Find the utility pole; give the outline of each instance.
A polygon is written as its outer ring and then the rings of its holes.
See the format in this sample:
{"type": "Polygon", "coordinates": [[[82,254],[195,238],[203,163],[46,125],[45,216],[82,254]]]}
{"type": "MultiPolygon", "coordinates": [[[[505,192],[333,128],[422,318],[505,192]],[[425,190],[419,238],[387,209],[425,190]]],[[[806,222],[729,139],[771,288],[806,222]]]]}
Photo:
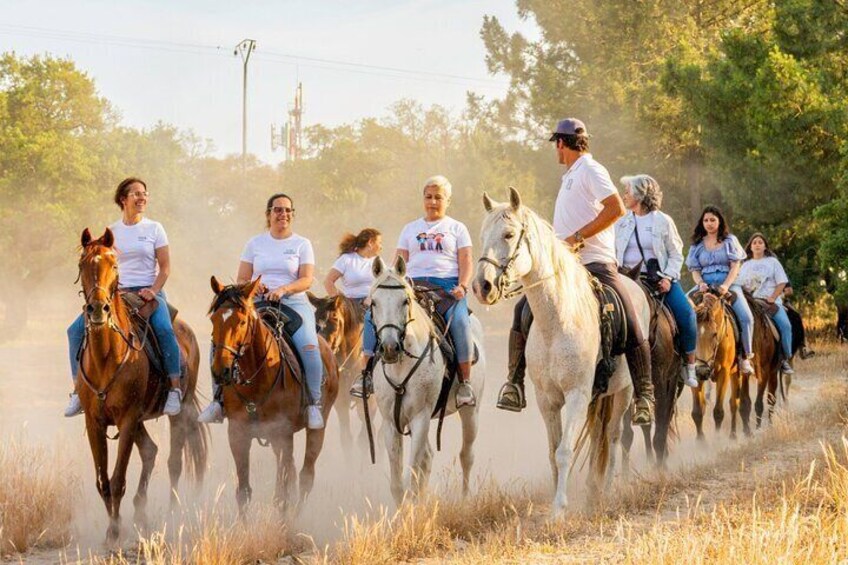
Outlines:
{"type": "Polygon", "coordinates": [[[235,46],[234,52],[234,56],[240,55],[243,62],[243,112],[242,141],[242,171],[244,176],[246,168],[247,142],[247,76],[248,62],[251,54],[256,46],[256,41],[252,39],[245,39],[235,46]]]}

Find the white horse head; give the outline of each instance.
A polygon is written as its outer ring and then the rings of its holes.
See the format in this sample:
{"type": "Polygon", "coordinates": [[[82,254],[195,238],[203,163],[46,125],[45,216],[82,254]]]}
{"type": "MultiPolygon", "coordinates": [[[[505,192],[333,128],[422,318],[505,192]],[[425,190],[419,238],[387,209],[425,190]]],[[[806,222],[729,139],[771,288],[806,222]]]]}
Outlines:
{"type": "Polygon", "coordinates": [[[397,256],[393,270],[387,267],[379,256],[373,261],[372,272],[375,278],[371,288],[370,298],[372,323],[375,327],[378,340],[378,349],[376,353],[385,364],[393,364],[399,362],[410,345],[407,341],[413,338],[426,338],[427,336],[418,336],[422,328],[421,324],[412,324],[417,320],[421,322],[427,321],[426,315],[413,315],[420,307],[415,300],[412,289],[404,278],[406,274],[406,264],[402,256],[397,256]]]}

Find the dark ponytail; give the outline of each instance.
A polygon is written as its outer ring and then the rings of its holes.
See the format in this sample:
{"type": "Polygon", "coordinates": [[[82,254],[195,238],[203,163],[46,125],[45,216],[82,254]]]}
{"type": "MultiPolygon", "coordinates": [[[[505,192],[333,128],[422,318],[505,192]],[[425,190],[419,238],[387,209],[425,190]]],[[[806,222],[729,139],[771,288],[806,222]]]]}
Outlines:
{"type": "Polygon", "coordinates": [[[363,248],[371,241],[375,238],[381,235],[381,232],[373,228],[365,228],[356,235],[347,232],[342,238],[339,244],[339,253],[343,254],[355,252],[363,248]]]}

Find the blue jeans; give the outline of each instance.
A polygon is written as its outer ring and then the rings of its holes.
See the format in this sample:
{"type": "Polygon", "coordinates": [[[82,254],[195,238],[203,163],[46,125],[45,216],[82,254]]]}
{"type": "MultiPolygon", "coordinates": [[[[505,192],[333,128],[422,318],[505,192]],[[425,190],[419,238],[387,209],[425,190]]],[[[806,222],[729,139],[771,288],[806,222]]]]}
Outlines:
{"type": "Polygon", "coordinates": [[[296,311],[302,317],[302,324],[292,337],[295,346],[304,365],[305,378],[311,404],[320,404],[322,399],[323,364],[320,353],[314,311],[305,295],[281,299],[282,303],[296,311]]]}
{"type": "MultiPolygon", "coordinates": [[[[740,328],[742,337],[742,342],[745,355],[748,356],[753,352],[753,316],[742,289],[737,283],[730,286],[729,291],[736,295],[736,299],[732,307],[740,324],[740,328]]],[[[719,286],[723,283],[727,276],[726,272],[716,272],[702,275],[704,282],[709,285],[719,286]]]]}
{"type": "MultiPolygon", "coordinates": [[[[447,319],[452,319],[449,331],[455,343],[458,362],[463,363],[473,361],[473,339],[471,333],[471,323],[467,300],[463,298],[455,303],[447,312],[447,319]]],[[[363,328],[363,354],[369,357],[374,356],[376,345],[376,330],[371,320],[370,309],[365,314],[365,322],[363,328]]],[[[447,291],[451,290],[458,285],[458,278],[444,278],[426,277],[413,280],[417,282],[427,282],[438,286],[447,291]]]]}
{"type": "Polygon", "coordinates": [[[697,320],[695,311],[679,283],[680,282],[673,281],[669,292],[665,294],[665,301],[672,313],[676,321],[681,333],[683,347],[685,354],[694,353],[697,345],[697,320]]]}
{"type": "Polygon", "coordinates": [[[782,304],[778,302],[777,305],[777,311],[771,317],[779,331],[781,344],[785,359],[789,360],[792,356],[792,326],[786,310],[782,304]]]}
{"type": "MultiPolygon", "coordinates": [[[[159,304],[149,321],[161,349],[165,366],[165,370],[169,378],[177,378],[181,376],[180,363],[180,351],[173,328],[166,302],[166,294],[162,289],[156,296],[159,304]]],[[[79,362],[76,357],[85,336],[85,323],[82,313],[74,321],[67,330],[69,345],[70,365],[72,373],[71,377],[75,380],[79,370],[79,362]]],[[[133,287],[120,290],[133,291],[139,291],[141,287],[133,287]]]]}

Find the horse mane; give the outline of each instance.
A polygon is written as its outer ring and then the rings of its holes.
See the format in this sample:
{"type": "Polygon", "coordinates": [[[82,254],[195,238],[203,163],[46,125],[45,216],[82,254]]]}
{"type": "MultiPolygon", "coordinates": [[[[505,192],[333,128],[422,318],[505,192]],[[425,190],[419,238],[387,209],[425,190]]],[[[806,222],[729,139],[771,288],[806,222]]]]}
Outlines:
{"type": "MultiPolygon", "coordinates": [[[[589,273],[580,263],[576,255],[572,250],[557,239],[552,225],[526,206],[522,206],[516,211],[507,203],[495,207],[484,221],[483,230],[486,231],[499,217],[520,225],[526,225],[528,241],[532,241],[538,245],[528,245],[534,264],[538,266],[549,265],[553,270],[553,275],[563,298],[560,306],[564,315],[569,319],[582,323],[591,320],[597,320],[597,305],[588,297],[594,297],[589,273]]],[[[540,277],[548,275],[541,272],[540,277]]]]}
{"type": "Polygon", "coordinates": [[[212,314],[228,302],[239,308],[248,309],[250,305],[250,301],[245,298],[243,294],[244,289],[251,283],[248,282],[244,283],[227,285],[215,296],[207,313],[212,314]]]}

